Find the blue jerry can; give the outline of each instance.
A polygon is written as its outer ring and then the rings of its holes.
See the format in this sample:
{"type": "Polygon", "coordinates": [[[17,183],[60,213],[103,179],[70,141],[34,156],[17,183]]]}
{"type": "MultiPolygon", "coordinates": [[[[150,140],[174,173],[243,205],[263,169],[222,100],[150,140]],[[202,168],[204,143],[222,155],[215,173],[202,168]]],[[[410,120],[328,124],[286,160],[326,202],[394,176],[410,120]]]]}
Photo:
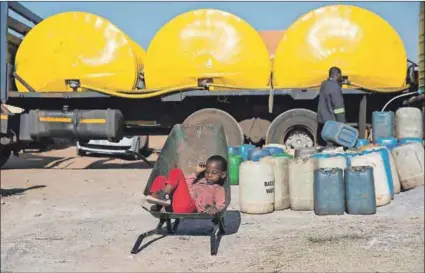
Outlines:
{"type": "Polygon", "coordinates": [[[372,114],[372,133],[373,141],[375,141],[379,139],[380,138],[390,138],[394,136],[394,112],[390,111],[387,112],[375,111],[372,114]]]}
{"type": "Polygon", "coordinates": [[[390,138],[379,138],[376,140],[376,144],[383,146],[387,148],[391,151],[393,149],[397,146],[397,139],[392,137],[390,138]]]}
{"type": "Polygon", "coordinates": [[[316,154],[312,154],[311,157],[316,159],[325,158],[329,158],[333,155],[329,153],[314,153],[316,154]]]}
{"type": "Polygon", "coordinates": [[[241,155],[240,148],[240,146],[228,146],[228,153],[229,153],[235,156],[240,155],[241,155]]]}
{"type": "Polygon", "coordinates": [[[355,148],[357,148],[368,145],[370,143],[368,139],[358,139],[356,143],[355,148]]]}
{"type": "Polygon", "coordinates": [[[359,136],[358,130],[353,127],[346,124],[334,121],[327,121],[323,127],[321,135],[324,140],[331,141],[335,143],[345,147],[350,148],[354,147],[358,139],[358,134],[359,136]]]}
{"type": "Polygon", "coordinates": [[[255,161],[253,162],[258,162],[262,157],[271,156],[271,154],[269,150],[265,149],[257,148],[258,149],[253,149],[248,152],[248,160],[255,161]]]}
{"type": "Polygon", "coordinates": [[[406,137],[408,138],[403,138],[399,139],[399,145],[403,145],[409,143],[413,143],[417,142],[419,143],[423,143],[423,140],[421,138],[413,137],[406,137]]]}
{"type": "Polygon", "coordinates": [[[344,176],[345,184],[346,206],[346,212],[349,214],[376,214],[375,184],[374,186],[373,168],[368,166],[362,167],[353,167],[345,169],[344,176]]]}
{"type": "Polygon", "coordinates": [[[314,211],[316,215],[340,215],[344,214],[345,208],[345,191],[343,175],[343,170],[339,168],[325,169],[321,168],[314,171],[314,211]]]}
{"type": "Polygon", "coordinates": [[[255,146],[253,145],[247,144],[243,144],[245,145],[240,146],[240,154],[242,157],[244,161],[248,160],[248,155],[249,151],[255,149],[255,146]]]}
{"type": "Polygon", "coordinates": [[[285,152],[282,148],[276,147],[268,147],[264,148],[266,149],[270,152],[272,156],[277,155],[275,154],[285,153],[285,152]]]}

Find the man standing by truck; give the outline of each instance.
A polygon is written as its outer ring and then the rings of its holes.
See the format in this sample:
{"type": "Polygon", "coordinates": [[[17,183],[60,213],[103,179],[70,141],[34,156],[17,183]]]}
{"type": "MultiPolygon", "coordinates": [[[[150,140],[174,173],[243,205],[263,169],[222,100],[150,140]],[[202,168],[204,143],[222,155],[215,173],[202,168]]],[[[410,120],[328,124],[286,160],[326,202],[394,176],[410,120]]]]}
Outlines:
{"type": "Polygon", "coordinates": [[[317,114],[317,120],[318,124],[316,137],[318,145],[323,146],[331,146],[332,144],[322,139],[321,132],[326,121],[332,120],[344,123],[346,122],[344,101],[342,93],[342,72],[340,68],[336,67],[331,67],[329,71],[329,78],[322,83],[320,88],[319,99],[317,114]]]}

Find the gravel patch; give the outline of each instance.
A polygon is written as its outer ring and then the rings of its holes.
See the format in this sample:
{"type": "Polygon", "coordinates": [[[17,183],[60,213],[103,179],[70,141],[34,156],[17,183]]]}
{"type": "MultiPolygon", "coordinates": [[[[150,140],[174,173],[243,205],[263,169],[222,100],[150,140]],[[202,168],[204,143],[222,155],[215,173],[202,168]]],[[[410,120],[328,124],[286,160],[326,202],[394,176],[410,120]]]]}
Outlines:
{"type": "Polygon", "coordinates": [[[217,256],[211,258],[209,234],[213,229],[209,221],[182,221],[177,234],[156,240],[137,255],[131,255],[130,251],[138,235],[156,226],[157,220],[140,208],[140,200],[150,170],[141,168],[140,162],[125,164],[125,168],[119,168],[119,162],[102,162],[100,158],[80,160],[77,156],[71,166],[58,165],[50,170],[42,169],[34,163],[35,169],[22,169],[16,161],[11,163],[15,168],[1,171],[1,191],[20,189],[19,193],[1,197],[1,271],[104,272],[318,272],[424,272],[424,187],[397,194],[391,204],[378,208],[376,215],[360,216],[349,215],[335,216],[316,216],[313,212],[279,211],[263,215],[239,214],[239,187],[232,187],[232,201],[225,219],[227,235],[222,238],[217,256]],[[84,166],[98,166],[88,170],[84,166]]]}

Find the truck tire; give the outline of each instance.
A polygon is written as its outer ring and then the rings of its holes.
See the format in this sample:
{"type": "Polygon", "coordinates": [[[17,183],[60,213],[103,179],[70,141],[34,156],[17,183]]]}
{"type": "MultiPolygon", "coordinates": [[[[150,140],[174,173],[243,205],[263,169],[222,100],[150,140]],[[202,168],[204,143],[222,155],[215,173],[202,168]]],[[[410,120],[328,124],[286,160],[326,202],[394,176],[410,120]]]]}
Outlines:
{"type": "Polygon", "coordinates": [[[88,154],[84,151],[79,149],[77,149],[77,154],[78,156],[83,157],[87,155],[88,154]]]}
{"type": "Polygon", "coordinates": [[[314,146],[316,139],[317,122],[316,118],[317,114],[311,110],[303,109],[291,109],[281,114],[275,118],[268,129],[266,136],[266,144],[276,143],[277,144],[284,144],[288,145],[289,138],[292,137],[296,143],[292,146],[293,148],[314,146]]]}
{"type": "Polygon", "coordinates": [[[11,149],[9,147],[2,145],[0,145],[0,168],[4,167],[3,166],[8,160],[11,154],[11,149]]]}
{"type": "Polygon", "coordinates": [[[149,141],[149,136],[144,136],[140,135],[142,136],[138,136],[137,142],[134,151],[139,154],[132,154],[131,154],[130,158],[136,160],[140,159],[139,155],[140,154],[138,153],[143,154],[144,151],[148,149],[149,141]]]}
{"type": "Polygon", "coordinates": [[[188,116],[183,123],[185,125],[197,125],[211,123],[217,123],[222,125],[226,136],[228,146],[241,146],[244,142],[244,135],[242,130],[237,121],[228,113],[218,109],[212,108],[205,108],[197,111],[188,116]]]}

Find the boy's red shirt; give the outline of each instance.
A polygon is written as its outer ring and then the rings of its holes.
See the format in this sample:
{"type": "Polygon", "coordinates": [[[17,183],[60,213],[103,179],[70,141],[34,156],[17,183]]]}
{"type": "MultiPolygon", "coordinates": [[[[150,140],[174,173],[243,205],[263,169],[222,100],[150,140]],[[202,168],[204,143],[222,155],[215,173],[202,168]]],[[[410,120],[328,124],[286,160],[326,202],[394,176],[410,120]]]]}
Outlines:
{"type": "Polygon", "coordinates": [[[190,194],[194,200],[196,206],[197,212],[204,212],[206,209],[206,205],[215,205],[219,212],[225,207],[225,190],[223,186],[216,184],[212,185],[208,184],[205,178],[198,180],[195,184],[193,183],[197,177],[194,173],[185,178],[189,189],[190,194]]]}

